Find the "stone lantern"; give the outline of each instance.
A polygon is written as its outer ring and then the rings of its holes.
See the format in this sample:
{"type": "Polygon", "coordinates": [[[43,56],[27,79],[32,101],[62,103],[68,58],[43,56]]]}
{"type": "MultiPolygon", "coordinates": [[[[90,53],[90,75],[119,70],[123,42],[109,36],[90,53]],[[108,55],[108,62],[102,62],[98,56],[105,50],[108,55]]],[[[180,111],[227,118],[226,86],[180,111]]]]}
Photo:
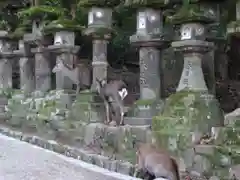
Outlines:
{"type": "Polygon", "coordinates": [[[165,35],[163,27],[163,15],[162,8],[157,9],[151,8],[139,8],[137,11],[137,23],[136,33],[130,37],[130,43],[135,47],[139,48],[139,55],[140,77],[140,100],[136,101],[137,106],[134,111],[134,114],[127,114],[134,117],[129,118],[127,124],[151,124],[151,117],[157,113],[161,107],[162,103],[160,100],[161,98],[162,83],[161,80],[161,58],[162,50],[168,43],[170,39],[165,35]],[[140,119],[144,119],[144,122],[140,122],[139,118],[140,119]],[[138,120],[134,119],[137,115],[138,120]]]}
{"type": "Polygon", "coordinates": [[[93,75],[92,90],[95,91],[96,89],[96,78],[101,79],[106,79],[107,77],[107,68],[108,64],[107,59],[107,47],[110,37],[111,39],[112,28],[111,30],[112,22],[112,9],[110,8],[93,7],[89,10],[88,15],[88,27],[84,32],[84,34],[88,36],[92,36],[93,42],[93,53],[92,57],[93,75]]]}

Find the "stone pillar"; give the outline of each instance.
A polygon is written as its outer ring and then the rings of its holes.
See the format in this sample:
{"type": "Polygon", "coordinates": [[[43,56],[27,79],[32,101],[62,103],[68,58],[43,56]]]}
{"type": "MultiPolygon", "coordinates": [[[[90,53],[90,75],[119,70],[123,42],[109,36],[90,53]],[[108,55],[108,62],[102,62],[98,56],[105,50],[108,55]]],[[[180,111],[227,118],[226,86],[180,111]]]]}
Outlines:
{"type": "Polygon", "coordinates": [[[112,34],[112,9],[108,8],[98,7],[95,7],[91,8],[88,14],[88,27],[89,28],[85,29],[84,34],[88,36],[91,36],[93,40],[93,60],[92,58],[93,75],[92,88],[91,86],[92,91],[96,91],[96,78],[101,79],[99,80],[106,79],[107,79],[107,65],[108,67],[107,58],[107,46],[112,34]]]}
{"type": "Polygon", "coordinates": [[[143,99],[154,99],[161,98],[161,92],[160,86],[161,88],[160,67],[160,52],[157,48],[153,47],[142,47],[139,49],[140,67],[140,98],[143,99]]]}
{"type": "MultiPolygon", "coordinates": [[[[62,31],[55,33],[54,42],[54,44],[55,48],[59,47],[58,49],[58,53],[56,50],[55,53],[57,53],[56,62],[56,64],[61,60],[65,62],[65,63],[69,65],[69,67],[73,67],[74,55],[68,52],[64,52],[62,51],[65,46],[65,48],[70,47],[74,47],[75,45],[75,36],[74,32],[62,31]]],[[[56,89],[66,89],[71,90],[73,86],[73,82],[68,80],[70,79],[69,78],[63,75],[61,71],[57,71],[59,72],[56,72],[56,89]]]]}
{"type": "Polygon", "coordinates": [[[98,40],[93,40],[93,58],[92,62],[93,72],[93,76],[92,89],[96,89],[96,78],[100,79],[107,79],[107,68],[108,64],[107,59],[107,48],[108,42],[107,40],[103,40],[97,39],[98,40]]]}
{"type": "Polygon", "coordinates": [[[37,91],[46,92],[51,89],[51,69],[49,60],[48,55],[48,53],[44,47],[39,46],[39,47],[33,49],[32,51],[35,55],[35,77],[36,89],[37,91]]]}
{"type": "Polygon", "coordinates": [[[19,51],[20,51],[22,55],[19,60],[20,74],[20,85],[21,91],[22,89],[25,93],[29,93],[33,91],[34,91],[35,87],[35,75],[34,71],[35,67],[34,64],[34,60],[31,56],[30,58],[30,54],[27,54],[26,49],[28,45],[24,44],[24,42],[23,40],[19,40],[19,51]]]}
{"type": "Polygon", "coordinates": [[[179,84],[176,91],[180,91],[185,89],[189,90],[198,91],[208,91],[204,77],[202,69],[202,61],[205,53],[210,51],[211,48],[212,50],[214,46],[212,43],[205,41],[204,40],[206,32],[205,28],[202,24],[198,23],[190,23],[186,24],[183,24],[180,30],[181,34],[181,41],[176,41],[172,43],[173,48],[177,51],[181,51],[183,53],[184,57],[184,65],[182,73],[179,84]],[[196,35],[195,32],[199,32],[196,35]]]}

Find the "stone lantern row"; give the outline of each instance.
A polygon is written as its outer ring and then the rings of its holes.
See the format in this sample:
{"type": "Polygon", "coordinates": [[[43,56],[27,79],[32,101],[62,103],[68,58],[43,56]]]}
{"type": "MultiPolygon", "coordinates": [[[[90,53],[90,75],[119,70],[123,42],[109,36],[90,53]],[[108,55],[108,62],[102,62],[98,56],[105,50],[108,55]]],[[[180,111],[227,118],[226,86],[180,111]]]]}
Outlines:
{"type": "MultiPolygon", "coordinates": [[[[11,51],[7,41],[6,34],[1,36],[1,57],[2,59],[0,67],[5,70],[0,71],[0,87],[5,88],[11,88],[12,84],[8,77],[11,73],[9,62],[5,59],[11,59],[14,54],[18,54],[20,58],[20,69],[21,88],[30,92],[35,89],[43,91],[48,91],[51,87],[51,72],[49,52],[54,52],[57,56],[57,61],[62,59],[71,65],[73,61],[70,55],[74,55],[79,47],[74,44],[75,36],[73,32],[62,31],[55,34],[54,45],[46,47],[38,47],[27,50],[29,35],[25,36],[23,41],[19,41],[19,49],[13,53],[6,53],[11,51]],[[35,60],[33,61],[33,55],[35,60]]],[[[163,48],[169,45],[172,38],[164,32],[163,23],[163,14],[161,10],[157,10],[146,8],[137,12],[137,26],[136,33],[130,37],[130,42],[139,48],[140,66],[140,95],[141,99],[157,99],[161,97],[161,83],[160,68],[161,56],[163,48]]],[[[174,49],[183,51],[185,60],[183,73],[178,87],[178,91],[184,88],[207,89],[205,82],[204,82],[201,68],[199,64],[203,53],[209,50],[210,43],[204,43],[206,32],[204,25],[197,23],[190,23],[181,25],[181,41],[172,44],[174,49]],[[194,40],[193,45],[183,43],[183,42],[190,43],[188,40],[194,40]],[[188,56],[194,51],[194,56],[188,56]]],[[[110,30],[112,25],[112,10],[107,8],[93,8],[89,11],[88,22],[88,28],[83,32],[87,35],[91,35],[93,42],[93,57],[92,61],[93,71],[93,89],[95,88],[96,82],[96,77],[103,79],[107,77],[107,45],[111,36],[110,30]]],[[[56,76],[56,87],[62,89],[68,88],[73,85],[59,72],[56,76]]],[[[38,34],[41,27],[37,27],[33,22],[32,36],[38,34]]],[[[170,35],[174,35],[171,31],[170,35]]]]}

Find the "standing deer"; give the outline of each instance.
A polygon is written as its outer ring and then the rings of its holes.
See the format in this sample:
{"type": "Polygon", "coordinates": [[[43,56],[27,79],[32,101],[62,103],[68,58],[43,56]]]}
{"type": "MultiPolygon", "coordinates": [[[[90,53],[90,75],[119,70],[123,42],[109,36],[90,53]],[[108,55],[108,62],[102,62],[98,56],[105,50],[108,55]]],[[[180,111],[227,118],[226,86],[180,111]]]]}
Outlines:
{"type": "Polygon", "coordinates": [[[179,172],[178,170],[178,166],[176,162],[165,150],[161,149],[157,149],[154,145],[150,144],[139,143],[137,152],[136,153],[137,157],[136,170],[134,174],[135,178],[137,174],[141,169],[144,173],[148,173],[151,175],[155,176],[156,179],[153,180],[180,180],[179,172]]]}
{"type": "Polygon", "coordinates": [[[123,125],[124,123],[124,105],[123,101],[126,96],[127,96],[128,92],[126,88],[126,84],[121,80],[114,80],[107,83],[107,81],[106,80],[102,80],[96,79],[97,85],[97,91],[102,99],[103,99],[106,111],[106,124],[108,124],[114,119],[110,120],[110,114],[112,118],[113,116],[115,121],[117,125],[123,125]]]}
{"type": "Polygon", "coordinates": [[[53,68],[52,72],[55,73],[61,71],[63,75],[69,78],[73,83],[77,85],[76,94],[77,95],[82,87],[83,86],[90,86],[91,84],[91,80],[90,71],[88,67],[84,64],[77,64],[75,68],[71,68],[66,64],[62,61],[64,60],[59,60],[55,67],[53,68]]]}

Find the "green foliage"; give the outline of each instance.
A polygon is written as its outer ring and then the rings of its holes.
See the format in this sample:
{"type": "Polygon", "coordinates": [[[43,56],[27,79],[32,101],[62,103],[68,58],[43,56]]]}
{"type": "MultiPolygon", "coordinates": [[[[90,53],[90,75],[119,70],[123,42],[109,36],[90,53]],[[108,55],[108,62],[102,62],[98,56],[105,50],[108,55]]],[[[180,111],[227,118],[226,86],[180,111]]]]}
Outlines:
{"type": "Polygon", "coordinates": [[[125,0],[125,6],[130,7],[138,8],[141,7],[145,7],[160,8],[164,7],[170,3],[171,3],[171,1],[161,0],[125,0]]]}
{"type": "Polygon", "coordinates": [[[23,10],[18,12],[19,19],[20,18],[26,18],[26,17],[31,19],[40,18],[44,20],[47,19],[58,18],[56,17],[63,16],[66,12],[66,10],[64,8],[52,7],[44,5],[40,5],[42,6],[34,6],[23,10]]]}
{"type": "Polygon", "coordinates": [[[201,21],[210,23],[215,21],[215,19],[212,19],[210,15],[209,17],[208,15],[204,9],[201,9],[199,4],[187,4],[183,6],[182,7],[178,12],[172,16],[167,17],[167,21],[171,23],[178,24],[180,24],[189,21],[201,21]]]}
{"type": "Polygon", "coordinates": [[[90,7],[94,6],[99,7],[114,7],[120,4],[122,2],[119,0],[81,0],[78,2],[78,6],[83,7],[90,7]]]}

